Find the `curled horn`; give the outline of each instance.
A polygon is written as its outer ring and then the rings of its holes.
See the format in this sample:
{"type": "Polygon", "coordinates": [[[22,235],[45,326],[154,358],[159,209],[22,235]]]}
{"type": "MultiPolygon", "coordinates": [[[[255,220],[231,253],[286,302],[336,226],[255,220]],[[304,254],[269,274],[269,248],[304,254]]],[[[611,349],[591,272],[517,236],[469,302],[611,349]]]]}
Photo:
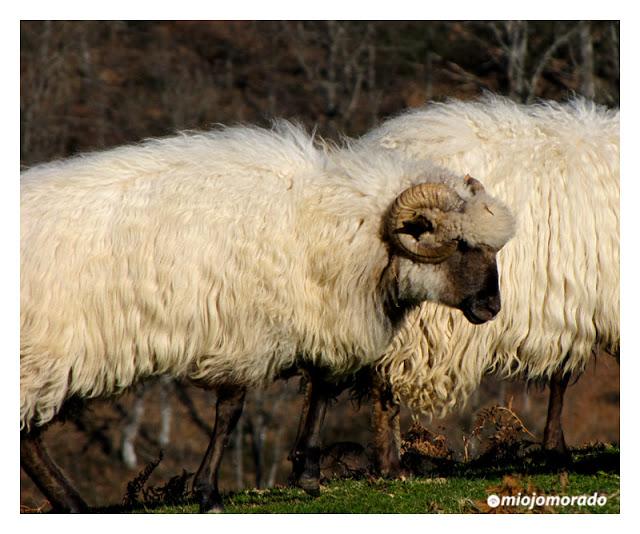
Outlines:
{"type": "Polygon", "coordinates": [[[418,237],[405,230],[407,223],[420,223],[425,220],[422,212],[426,210],[435,209],[445,212],[458,209],[462,206],[463,202],[453,189],[442,183],[425,183],[409,188],[398,196],[390,208],[387,220],[387,232],[392,243],[402,250],[409,258],[422,263],[438,263],[443,261],[455,251],[458,242],[451,240],[429,244],[420,241],[418,237]]]}

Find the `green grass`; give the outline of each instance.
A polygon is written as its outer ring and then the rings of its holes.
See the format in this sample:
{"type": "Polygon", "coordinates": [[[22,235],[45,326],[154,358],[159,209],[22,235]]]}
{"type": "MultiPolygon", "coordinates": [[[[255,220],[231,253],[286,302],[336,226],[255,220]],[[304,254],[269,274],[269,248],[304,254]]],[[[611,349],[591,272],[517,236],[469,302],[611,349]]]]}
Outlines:
{"type": "MultiPolygon", "coordinates": [[[[370,482],[351,480],[333,482],[323,487],[320,496],[316,498],[310,497],[300,490],[289,488],[276,488],[268,490],[249,490],[229,495],[225,500],[225,513],[477,513],[483,510],[480,506],[491,492],[486,489],[500,485],[501,478],[479,478],[469,479],[458,477],[429,479],[425,478],[400,481],[374,481],[370,482]]],[[[536,475],[523,478],[525,487],[530,482],[538,489],[550,494],[569,495],[591,494],[595,491],[611,496],[604,507],[558,507],[555,511],[561,513],[619,513],[619,477],[612,475],[570,475],[568,487],[562,492],[558,475],[536,475]]],[[[197,513],[197,506],[187,504],[168,507],[164,506],[147,511],[157,513],[197,513]]]]}
{"type": "MultiPolygon", "coordinates": [[[[507,491],[510,483],[512,492],[562,495],[574,496],[597,493],[609,497],[606,506],[560,506],[542,511],[549,513],[619,513],[619,448],[601,445],[572,451],[572,461],[563,463],[549,458],[539,452],[512,462],[502,462],[456,464],[434,477],[410,478],[403,481],[377,479],[335,481],[322,486],[320,497],[314,498],[295,488],[277,488],[266,490],[249,490],[225,495],[225,513],[481,513],[489,510],[485,504],[488,494],[507,491]],[[505,475],[509,480],[505,486],[505,475]]],[[[143,508],[133,511],[157,513],[197,513],[197,505],[188,503],[178,505],[143,508]]],[[[525,512],[525,508],[511,510],[525,512]]]]}

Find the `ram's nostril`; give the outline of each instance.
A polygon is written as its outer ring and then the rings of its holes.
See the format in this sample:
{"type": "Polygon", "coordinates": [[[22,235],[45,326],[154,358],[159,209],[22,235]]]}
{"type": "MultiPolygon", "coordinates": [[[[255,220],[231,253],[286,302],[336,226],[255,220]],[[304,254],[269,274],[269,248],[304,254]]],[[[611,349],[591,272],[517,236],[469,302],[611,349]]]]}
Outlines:
{"type": "Polygon", "coordinates": [[[492,315],[496,315],[500,312],[501,308],[501,302],[499,297],[494,297],[487,300],[487,308],[494,314],[492,315]]]}

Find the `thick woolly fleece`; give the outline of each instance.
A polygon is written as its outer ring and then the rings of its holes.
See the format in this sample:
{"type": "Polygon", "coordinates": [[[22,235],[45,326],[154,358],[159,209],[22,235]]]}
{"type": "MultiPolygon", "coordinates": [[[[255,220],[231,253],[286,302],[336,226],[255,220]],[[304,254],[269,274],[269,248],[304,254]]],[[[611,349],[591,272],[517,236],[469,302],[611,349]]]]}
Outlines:
{"type": "MultiPolygon", "coordinates": [[[[468,214],[456,214],[457,230],[471,239],[504,240],[508,211],[485,194],[474,197],[462,178],[440,168],[376,150],[346,148],[333,156],[300,129],[283,121],[272,130],[238,127],[155,140],[34,167],[23,174],[21,188],[21,428],[43,424],[52,419],[69,396],[93,397],[116,394],[144,376],[166,373],[213,386],[224,383],[263,385],[301,357],[342,375],[374,361],[388,345],[394,330],[384,310],[379,280],[389,261],[389,246],[382,236],[383,219],[394,199],[408,187],[428,181],[449,183],[467,200],[468,214]],[[485,217],[485,206],[496,213],[497,226],[485,217]],[[477,230],[471,219],[480,211],[477,230]]],[[[438,299],[438,286],[444,278],[439,266],[420,264],[404,273],[430,289],[424,297],[438,299]]]]}
{"type": "Polygon", "coordinates": [[[383,148],[416,159],[427,158],[454,171],[477,177],[489,192],[506,203],[518,220],[515,236],[498,255],[502,309],[495,321],[474,327],[459,312],[425,303],[412,313],[380,363],[379,370],[390,380],[398,397],[419,413],[443,415],[465,401],[488,369],[529,379],[546,379],[557,369],[578,373],[583,371],[597,345],[613,353],[619,350],[619,113],[579,99],[563,105],[549,102],[526,106],[499,97],[487,97],[475,102],[452,101],[411,111],[389,120],[360,140],[362,146],[383,148]]]}

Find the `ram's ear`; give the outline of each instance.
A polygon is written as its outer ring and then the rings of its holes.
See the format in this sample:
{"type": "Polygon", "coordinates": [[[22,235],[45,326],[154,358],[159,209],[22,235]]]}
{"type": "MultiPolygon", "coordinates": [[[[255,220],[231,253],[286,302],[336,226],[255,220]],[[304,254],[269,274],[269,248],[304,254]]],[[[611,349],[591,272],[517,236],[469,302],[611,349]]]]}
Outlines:
{"type": "Polygon", "coordinates": [[[485,192],[484,187],[480,181],[474,178],[467,173],[464,177],[465,183],[469,186],[471,190],[474,195],[485,192]]]}
{"type": "Polygon", "coordinates": [[[417,242],[424,233],[432,233],[435,231],[434,224],[424,214],[419,214],[413,219],[404,221],[402,225],[394,230],[394,233],[399,234],[406,234],[412,236],[417,242]]]}

